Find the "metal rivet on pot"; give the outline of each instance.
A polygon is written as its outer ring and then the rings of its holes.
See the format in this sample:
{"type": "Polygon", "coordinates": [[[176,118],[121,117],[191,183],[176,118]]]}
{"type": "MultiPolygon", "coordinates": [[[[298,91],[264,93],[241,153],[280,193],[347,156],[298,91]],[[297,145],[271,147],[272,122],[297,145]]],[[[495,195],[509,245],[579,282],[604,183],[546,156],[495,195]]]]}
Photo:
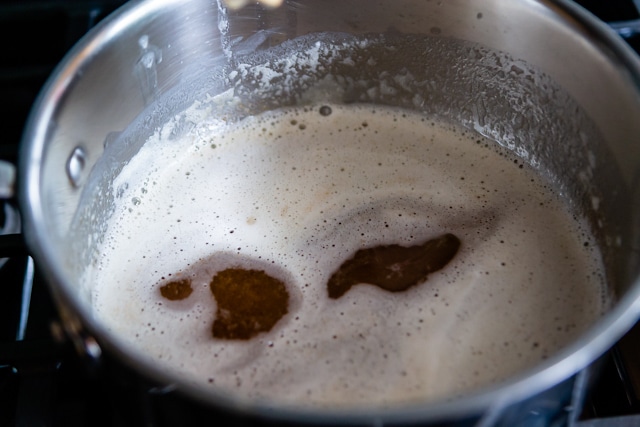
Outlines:
{"type": "Polygon", "coordinates": [[[87,156],[85,151],[82,147],[78,146],[72,152],[67,161],[66,168],[67,175],[71,183],[75,187],[79,187],[83,173],[86,163],[87,156]]]}

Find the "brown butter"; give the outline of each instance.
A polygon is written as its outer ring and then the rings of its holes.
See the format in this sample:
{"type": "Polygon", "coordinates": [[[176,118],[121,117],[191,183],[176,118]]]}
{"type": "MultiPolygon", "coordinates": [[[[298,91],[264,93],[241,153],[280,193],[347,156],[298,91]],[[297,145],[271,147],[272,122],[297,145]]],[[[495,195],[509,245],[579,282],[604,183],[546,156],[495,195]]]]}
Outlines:
{"type": "Polygon", "coordinates": [[[189,297],[193,291],[190,280],[186,279],[172,281],[160,287],[160,291],[162,296],[167,299],[173,301],[181,300],[185,299],[189,297]]]}
{"type": "MultiPolygon", "coordinates": [[[[456,254],[461,242],[454,234],[446,234],[419,245],[408,247],[397,245],[384,245],[358,250],[353,257],[344,262],[328,281],[327,286],[329,297],[333,299],[339,298],[357,284],[371,284],[390,292],[401,292],[426,280],[428,274],[443,269],[456,254]]],[[[260,270],[237,268],[228,268],[217,273],[210,282],[210,289],[217,303],[217,309],[212,329],[212,336],[219,339],[240,340],[248,340],[262,332],[269,332],[282,317],[288,313],[289,294],[284,283],[260,270]]],[[[170,282],[160,287],[161,296],[169,300],[181,300],[190,296],[193,290],[189,279],[184,279],[170,282]]]]}
{"type": "Polygon", "coordinates": [[[216,318],[212,328],[212,334],[214,338],[247,340],[262,332],[268,332],[288,311],[289,295],[283,282],[268,275],[264,271],[235,268],[231,268],[219,272],[215,275],[210,284],[210,288],[217,302],[216,318]]]}
{"type": "Polygon", "coordinates": [[[397,245],[384,245],[371,248],[358,250],[353,257],[344,262],[330,278],[327,284],[328,293],[330,298],[335,299],[339,298],[347,292],[353,285],[362,284],[371,284],[391,292],[400,292],[426,280],[428,274],[442,269],[456,254],[460,245],[460,241],[454,234],[446,234],[440,237],[428,241],[420,245],[408,247],[397,245]]]}

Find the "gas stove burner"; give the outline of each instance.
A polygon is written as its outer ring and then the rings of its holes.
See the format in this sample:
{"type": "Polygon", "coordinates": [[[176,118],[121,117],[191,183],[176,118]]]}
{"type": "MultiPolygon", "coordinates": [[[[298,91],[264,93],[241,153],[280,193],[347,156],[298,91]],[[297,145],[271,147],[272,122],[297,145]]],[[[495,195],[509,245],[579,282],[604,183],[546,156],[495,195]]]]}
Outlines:
{"type": "MultiPolygon", "coordinates": [[[[0,161],[0,236],[20,233],[21,229],[21,222],[17,207],[12,204],[10,200],[14,195],[15,181],[15,168],[11,163],[4,161],[0,161]]],[[[7,262],[7,258],[0,258],[0,269],[7,262]]]]}
{"type": "MultiPolygon", "coordinates": [[[[6,200],[0,200],[0,235],[16,234],[20,232],[21,226],[20,216],[16,207],[10,202],[6,200]]],[[[7,262],[8,258],[0,258],[0,269],[7,262]]]]}
{"type": "Polygon", "coordinates": [[[3,207],[0,211],[0,235],[13,234],[20,232],[20,225],[21,223],[19,214],[17,208],[7,201],[1,201],[0,204],[3,207]]]}

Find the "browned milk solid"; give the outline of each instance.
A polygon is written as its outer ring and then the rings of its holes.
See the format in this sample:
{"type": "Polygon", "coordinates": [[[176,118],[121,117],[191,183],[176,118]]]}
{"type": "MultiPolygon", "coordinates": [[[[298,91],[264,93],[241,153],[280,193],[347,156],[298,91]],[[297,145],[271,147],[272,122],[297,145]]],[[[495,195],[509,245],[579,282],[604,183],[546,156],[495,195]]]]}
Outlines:
{"type": "Polygon", "coordinates": [[[601,265],[593,239],[528,167],[492,148],[495,144],[472,132],[436,123],[411,113],[371,106],[332,107],[329,116],[317,106],[264,114],[229,126],[211,122],[175,139],[168,130],[159,131],[125,167],[113,186],[119,197],[99,266],[88,276],[96,283],[93,297],[97,316],[141,351],[189,380],[229,389],[246,396],[292,403],[339,405],[374,405],[449,397],[503,379],[546,358],[589,325],[607,306],[601,265]],[[369,285],[357,285],[337,301],[327,298],[326,281],[341,263],[360,248],[384,244],[414,245],[449,231],[463,242],[458,253],[444,269],[430,275],[426,282],[396,295],[369,285]],[[210,335],[216,306],[208,285],[215,272],[231,266],[257,267],[286,282],[291,298],[289,313],[269,332],[245,342],[217,340],[210,335]],[[185,301],[166,301],[160,296],[159,287],[164,278],[192,276],[194,291],[185,301]]]}

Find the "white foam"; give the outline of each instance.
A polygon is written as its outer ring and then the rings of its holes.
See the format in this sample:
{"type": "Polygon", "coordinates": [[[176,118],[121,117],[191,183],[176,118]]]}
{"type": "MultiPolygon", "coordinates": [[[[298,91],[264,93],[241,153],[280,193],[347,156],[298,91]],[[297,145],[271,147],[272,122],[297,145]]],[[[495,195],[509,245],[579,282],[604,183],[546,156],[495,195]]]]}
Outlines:
{"type": "Polygon", "coordinates": [[[475,133],[432,122],[412,113],[380,107],[332,105],[332,115],[322,116],[318,106],[266,113],[228,126],[206,119],[199,110],[199,127],[172,141],[167,131],[157,133],[124,168],[114,184],[119,202],[104,243],[102,262],[86,278],[95,282],[94,301],[97,315],[143,353],[187,377],[256,398],[274,399],[280,402],[331,405],[375,405],[450,397],[501,380],[539,362],[573,339],[604,311],[602,266],[594,242],[582,226],[530,170],[492,148],[493,144],[475,133]],[[444,269],[431,275],[426,283],[394,295],[369,285],[357,285],[339,300],[328,300],[326,282],[333,271],[359,248],[385,244],[416,244],[446,232],[454,233],[463,241],[459,253],[444,269]],[[233,263],[263,268],[287,282],[294,301],[287,316],[272,331],[247,342],[228,342],[210,337],[216,304],[208,285],[212,275],[233,263]],[[161,299],[158,284],[171,274],[193,274],[194,293],[185,301],[172,302],[161,299]]]}

